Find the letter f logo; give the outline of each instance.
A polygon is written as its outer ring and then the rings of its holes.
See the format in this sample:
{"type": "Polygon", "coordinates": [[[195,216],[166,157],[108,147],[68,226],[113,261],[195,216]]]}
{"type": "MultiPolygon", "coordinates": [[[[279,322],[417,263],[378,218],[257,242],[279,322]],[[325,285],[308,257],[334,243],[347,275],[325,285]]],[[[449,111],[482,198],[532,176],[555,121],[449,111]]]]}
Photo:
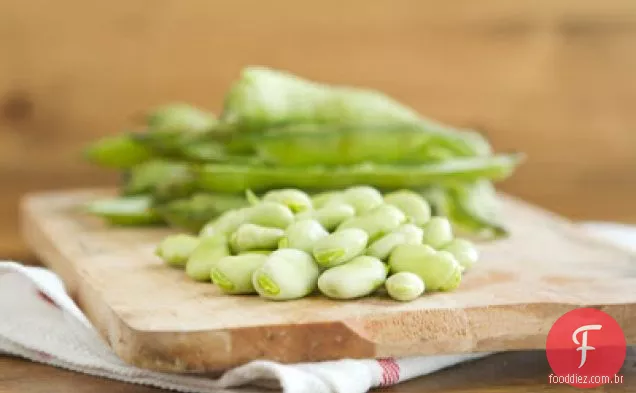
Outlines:
{"type": "Polygon", "coordinates": [[[596,348],[587,345],[588,343],[588,331],[593,330],[601,330],[602,325],[586,325],[582,326],[575,330],[572,336],[572,339],[574,343],[581,346],[576,349],[577,351],[581,351],[581,362],[578,368],[580,369],[585,364],[586,360],[586,355],[588,350],[595,350],[596,348]],[[582,339],[580,343],[577,338],[577,337],[582,331],[582,339]]]}

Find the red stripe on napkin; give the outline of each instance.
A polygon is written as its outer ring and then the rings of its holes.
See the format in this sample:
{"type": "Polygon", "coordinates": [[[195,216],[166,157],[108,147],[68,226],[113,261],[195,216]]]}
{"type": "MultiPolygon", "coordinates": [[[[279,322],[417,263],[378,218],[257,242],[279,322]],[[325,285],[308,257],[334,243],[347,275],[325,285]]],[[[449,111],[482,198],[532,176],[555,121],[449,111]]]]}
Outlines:
{"type": "Polygon", "coordinates": [[[56,307],[56,308],[60,308],[47,294],[39,290],[38,291],[38,296],[45,301],[50,304],[56,307]]]}
{"type": "Polygon", "coordinates": [[[376,360],[382,369],[382,374],[380,386],[388,386],[393,385],[399,382],[400,376],[400,368],[394,358],[384,358],[376,360]]]}

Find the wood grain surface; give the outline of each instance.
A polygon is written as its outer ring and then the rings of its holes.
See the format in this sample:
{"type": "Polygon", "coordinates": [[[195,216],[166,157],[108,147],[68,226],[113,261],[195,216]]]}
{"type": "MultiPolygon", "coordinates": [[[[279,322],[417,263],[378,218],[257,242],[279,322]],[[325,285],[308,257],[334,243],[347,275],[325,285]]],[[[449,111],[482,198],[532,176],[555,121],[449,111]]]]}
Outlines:
{"type": "Polygon", "coordinates": [[[425,114],[459,126],[471,126],[485,131],[499,150],[526,150],[529,160],[510,181],[502,185],[504,190],[573,218],[636,221],[633,201],[636,197],[636,112],[633,108],[636,97],[636,2],[629,0],[494,0],[472,1],[400,0],[385,2],[327,0],[311,4],[284,0],[273,1],[139,0],[94,3],[78,0],[5,0],[0,3],[0,185],[0,256],[28,257],[17,233],[17,201],[24,192],[57,188],[114,184],[117,176],[85,165],[78,156],[82,146],[96,137],[124,130],[142,110],[170,101],[187,101],[218,112],[224,92],[245,64],[261,64],[282,68],[322,81],[371,87],[383,90],[425,114]]]}
{"type": "Polygon", "coordinates": [[[321,296],[310,297],[291,302],[270,302],[254,296],[225,296],[213,285],[191,281],[182,271],[165,266],[154,254],[155,246],[169,230],[160,228],[142,230],[108,228],[100,220],[76,212],[82,203],[104,195],[101,191],[84,191],[33,195],[24,200],[22,213],[25,238],[44,263],[62,276],[80,305],[105,339],[123,360],[141,367],[169,371],[208,371],[224,369],[262,358],[288,363],[336,359],[529,349],[543,349],[549,327],[566,311],[582,306],[600,307],[614,317],[623,328],[628,342],[636,342],[636,291],[636,256],[595,239],[561,218],[512,198],[504,197],[502,214],[510,224],[511,236],[507,239],[480,245],[480,265],[466,274],[459,291],[429,294],[409,303],[397,303],[381,295],[347,302],[333,301],[321,296]]]}
{"type": "MultiPolygon", "coordinates": [[[[509,392],[528,393],[547,392],[580,393],[581,389],[564,385],[550,384],[548,377],[552,372],[546,359],[545,351],[528,351],[518,352],[514,351],[495,355],[479,360],[463,364],[422,377],[388,388],[379,389],[372,391],[379,393],[422,393],[426,392],[445,393],[505,393],[509,392]]],[[[167,391],[148,387],[122,383],[75,373],[14,358],[0,357],[0,384],[2,393],[67,393],[71,391],[75,393],[158,393],[167,391]]],[[[587,390],[594,392],[619,393],[633,392],[636,384],[636,348],[629,348],[626,361],[618,374],[623,376],[623,383],[587,390]]]]}

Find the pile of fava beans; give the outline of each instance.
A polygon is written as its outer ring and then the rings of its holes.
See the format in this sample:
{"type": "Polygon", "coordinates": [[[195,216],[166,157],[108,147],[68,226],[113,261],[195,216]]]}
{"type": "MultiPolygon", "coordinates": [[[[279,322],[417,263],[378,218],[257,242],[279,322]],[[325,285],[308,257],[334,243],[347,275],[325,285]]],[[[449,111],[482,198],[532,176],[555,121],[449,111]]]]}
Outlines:
{"type": "Polygon", "coordinates": [[[290,300],[302,298],[318,291],[325,296],[334,299],[355,299],[371,295],[384,287],[391,298],[401,301],[412,301],[426,292],[451,291],[459,287],[465,270],[470,268],[478,261],[478,251],[469,240],[455,238],[450,222],[444,217],[431,216],[431,207],[422,196],[407,189],[384,194],[368,186],[355,186],[341,191],[325,192],[311,197],[298,189],[283,189],[270,191],[260,197],[250,194],[250,206],[226,212],[206,225],[198,235],[178,234],[168,236],[158,246],[156,252],[167,264],[184,269],[187,276],[197,281],[211,282],[227,294],[256,294],[268,300],[290,300]]]}

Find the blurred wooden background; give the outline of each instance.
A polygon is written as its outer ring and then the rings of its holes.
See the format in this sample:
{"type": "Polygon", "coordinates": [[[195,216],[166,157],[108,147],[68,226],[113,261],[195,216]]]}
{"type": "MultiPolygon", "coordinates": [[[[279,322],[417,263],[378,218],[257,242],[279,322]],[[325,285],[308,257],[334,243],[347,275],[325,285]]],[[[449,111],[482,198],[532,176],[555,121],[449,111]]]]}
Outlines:
{"type": "Polygon", "coordinates": [[[87,166],[78,155],[83,145],[97,137],[123,130],[135,114],[150,107],[172,101],[187,101],[218,112],[223,94],[243,66],[254,63],[281,68],[322,81],[371,87],[383,90],[428,115],[455,125],[482,128],[499,150],[521,150],[528,153],[528,161],[502,189],[572,218],[636,221],[636,61],[636,2],[632,0],[524,0],[441,1],[433,0],[367,1],[363,0],[307,2],[285,1],[134,0],[109,2],[22,0],[1,0],[0,9],[0,257],[26,258],[28,254],[18,239],[16,203],[24,192],[57,188],[115,184],[115,175],[87,166]]]}

